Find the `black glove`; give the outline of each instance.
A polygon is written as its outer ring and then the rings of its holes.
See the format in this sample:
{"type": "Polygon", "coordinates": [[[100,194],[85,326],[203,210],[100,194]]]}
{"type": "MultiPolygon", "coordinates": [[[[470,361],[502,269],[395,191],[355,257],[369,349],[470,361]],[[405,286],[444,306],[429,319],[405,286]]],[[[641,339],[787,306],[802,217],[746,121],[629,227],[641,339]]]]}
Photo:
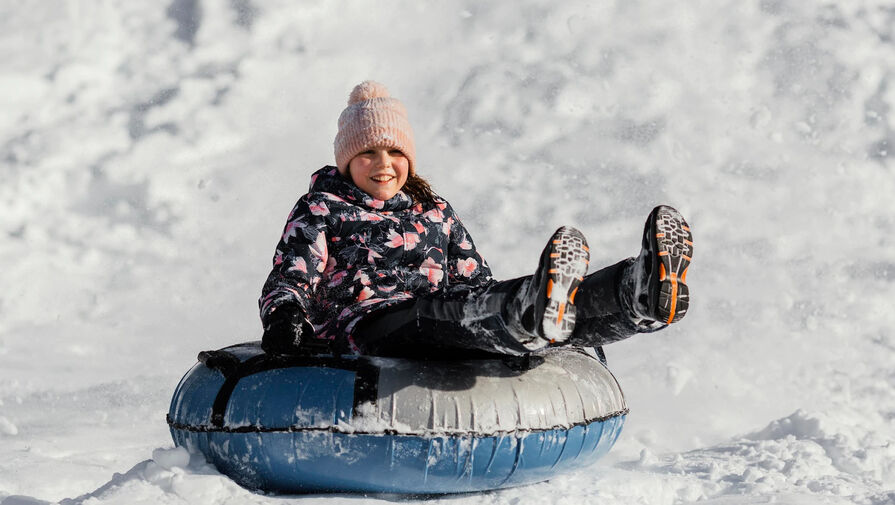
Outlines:
{"type": "Polygon", "coordinates": [[[291,355],[298,354],[302,338],[313,338],[314,331],[303,310],[299,306],[288,304],[277,307],[269,313],[264,323],[264,333],[262,337],[262,349],[269,354],[282,354],[291,355]]]}

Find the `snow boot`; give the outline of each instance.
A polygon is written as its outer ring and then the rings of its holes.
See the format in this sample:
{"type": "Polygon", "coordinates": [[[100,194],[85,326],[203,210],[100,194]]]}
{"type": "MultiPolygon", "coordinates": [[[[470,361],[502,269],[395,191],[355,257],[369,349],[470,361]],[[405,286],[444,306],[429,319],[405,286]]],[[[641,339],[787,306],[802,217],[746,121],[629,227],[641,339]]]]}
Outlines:
{"type": "Polygon", "coordinates": [[[643,324],[657,322],[664,326],[678,321],[686,315],[689,304],[689,290],[685,280],[693,252],[693,241],[689,226],[680,213],[672,207],[661,205],[652,210],[645,224],[641,253],[626,269],[620,287],[620,297],[634,323],[643,324]]]}
{"type": "Polygon", "coordinates": [[[574,300],[578,287],[587,271],[589,260],[589,251],[585,237],[578,229],[563,226],[559,228],[552,236],[540,257],[538,268],[527,285],[523,287],[519,307],[521,307],[521,343],[530,350],[536,350],[552,343],[560,343],[568,339],[574,329],[576,312],[574,300]]]}

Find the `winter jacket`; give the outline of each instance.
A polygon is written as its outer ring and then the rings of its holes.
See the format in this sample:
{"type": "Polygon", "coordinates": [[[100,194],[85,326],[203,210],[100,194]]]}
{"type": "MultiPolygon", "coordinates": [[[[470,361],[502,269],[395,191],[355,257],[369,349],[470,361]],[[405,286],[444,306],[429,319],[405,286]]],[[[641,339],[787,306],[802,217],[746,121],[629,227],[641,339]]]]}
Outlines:
{"type": "Polygon", "coordinates": [[[296,304],[304,309],[315,329],[315,337],[337,342],[338,347],[354,352],[359,351],[350,332],[359,321],[373,312],[421,294],[438,292],[445,296],[461,296],[464,291],[483,287],[493,282],[490,269],[478,252],[462,223],[445,200],[438,198],[433,206],[416,203],[402,191],[387,201],[375,199],[338,174],[336,167],[327,166],[312,174],[309,192],[301,197],[289,216],[259,302],[262,321],[275,308],[284,304],[296,304]]]}

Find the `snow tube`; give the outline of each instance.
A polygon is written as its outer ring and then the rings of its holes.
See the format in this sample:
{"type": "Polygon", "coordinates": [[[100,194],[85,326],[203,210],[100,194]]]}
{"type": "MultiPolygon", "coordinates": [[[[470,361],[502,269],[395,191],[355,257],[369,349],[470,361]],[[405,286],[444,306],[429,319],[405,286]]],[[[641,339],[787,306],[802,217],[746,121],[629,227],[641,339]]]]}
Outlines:
{"type": "Polygon", "coordinates": [[[591,464],[609,451],[619,435],[628,410],[616,379],[597,358],[581,350],[557,348],[528,357],[458,361],[424,361],[376,357],[270,357],[254,342],[202,353],[199,362],[184,376],[175,391],[167,418],[175,444],[201,453],[222,472],[247,488],[288,493],[330,491],[436,494],[488,490],[543,481],[568,470],[591,464]]]}

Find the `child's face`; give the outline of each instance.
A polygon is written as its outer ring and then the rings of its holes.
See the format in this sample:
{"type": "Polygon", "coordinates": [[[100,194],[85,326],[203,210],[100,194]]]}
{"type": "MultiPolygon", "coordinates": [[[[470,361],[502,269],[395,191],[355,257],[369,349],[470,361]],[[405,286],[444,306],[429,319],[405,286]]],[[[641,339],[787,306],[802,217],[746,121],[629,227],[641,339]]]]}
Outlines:
{"type": "Polygon", "coordinates": [[[359,154],[350,161],[348,171],[355,185],[373,197],[380,200],[387,200],[393,197],[403,186],[407,179],[409,171],[409,161],[400,150],[376,147],[359,154]]]}

